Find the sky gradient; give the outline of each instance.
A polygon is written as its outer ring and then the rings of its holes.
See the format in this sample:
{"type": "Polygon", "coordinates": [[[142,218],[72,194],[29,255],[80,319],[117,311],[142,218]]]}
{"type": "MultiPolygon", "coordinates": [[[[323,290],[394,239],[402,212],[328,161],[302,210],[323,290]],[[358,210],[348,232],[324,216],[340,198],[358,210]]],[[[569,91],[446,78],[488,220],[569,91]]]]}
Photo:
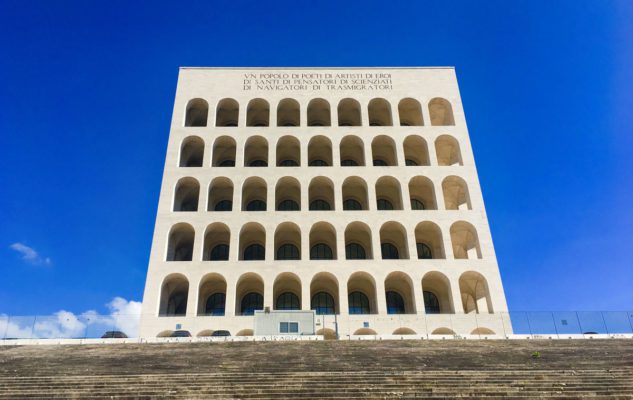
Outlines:
{"type": "Polygon", "coordinates": [[[631,252],[633,240],[633,156],[633,1],[468,1],[316,2],[191,1],[186,3],[136,2],[0,1],[0,314],[49,314],[62,309],[77,312],[92,309],[106,313],[113,298],[141,301],[144,285],[179,66],[455,66],[483,193],[510,310],[633,310],[633,267],[631,252]]]}

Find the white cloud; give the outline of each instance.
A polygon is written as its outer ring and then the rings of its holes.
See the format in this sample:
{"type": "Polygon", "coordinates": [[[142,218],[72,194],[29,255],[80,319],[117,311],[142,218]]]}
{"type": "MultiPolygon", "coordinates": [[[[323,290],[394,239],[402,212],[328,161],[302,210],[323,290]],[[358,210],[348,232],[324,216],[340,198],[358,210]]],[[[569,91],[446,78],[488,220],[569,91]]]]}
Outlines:
{"type": "Polygon", "coordinates": [[[20,253],[22,260],[31,264],[36,265],[51,265],[51,259],[47,257],[43,257],[34,249],[22,243],[17,242],[10,245],[9,247],[13,250],[20,253]]]}
{"type": "Polygon", "coordinates": [[[99,314],[94,310],[89,310],[77,315],[69,311],[61,310],[51,315],[45,316],[37,316],[15,317],[0,314],[0,338],[90,338],[99,337],[107,331],[119,330],[126,333],[128,337],[137,337],[141,310],[141,302],[133,301],[118,297],[114,297],[106,306],[110,312],[108,315],[99,314]]]}

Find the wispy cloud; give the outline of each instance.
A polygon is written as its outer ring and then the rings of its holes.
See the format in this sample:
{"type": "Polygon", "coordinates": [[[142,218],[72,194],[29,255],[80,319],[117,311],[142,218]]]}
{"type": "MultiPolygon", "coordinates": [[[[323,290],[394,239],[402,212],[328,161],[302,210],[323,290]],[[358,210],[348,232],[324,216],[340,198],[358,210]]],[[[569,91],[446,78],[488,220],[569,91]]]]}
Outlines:
{"type": "Polygon", "coordinates": [[[26,262],[33,265],[45,265],[47,266],[52,264],[51,258],[41,256],[36,250],[22,243],[17,242],[10,245],[9,247],[20,254],[22,259],[26,262]]]}

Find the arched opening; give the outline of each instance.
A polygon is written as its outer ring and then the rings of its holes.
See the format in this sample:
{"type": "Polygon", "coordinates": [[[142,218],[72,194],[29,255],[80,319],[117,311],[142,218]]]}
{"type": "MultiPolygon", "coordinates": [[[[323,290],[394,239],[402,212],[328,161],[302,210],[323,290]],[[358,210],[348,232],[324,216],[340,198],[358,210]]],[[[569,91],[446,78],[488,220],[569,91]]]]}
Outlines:
{"type": "Polygon", "coordinates": [[[396,222],[391,221],[385,223],[381,226],[380,233],[381,251],[382,259],[409,259],[408,248],[406,237],[406,232],[403,226],[396,222]]]}
{"type": "Polygon", "coordinates": [[[209,225],[206,230],[204,239],[203,260],[208,261],[228,261],[229,257],[230,241],[230,230],[228,226],[220,222],[216,222],[209,225]]]}
{"type": "Polygon", "coordinates": [[[444,179],[442,183],[442,188],[444,197],[445,207],[448,210],[472,210],[467,184],[462,178],[455,176],[449,176],[444,179]]]}
{"type": "Polygon", "coordinates": [[[259,99],[254,99],[249,102],[247,108],[247,127],[269,127],[269,103],[263,99],[257,98],[259,99]]]}
{"type": "Polygon", "coordinates": [[[299,227],[295,224],[291,222],[286,222],[281,224],[276,228],[275,233],[274,245],[275,249],[275,260],[301,260],[301,232],[299,227]]]}
{"type": "Polygon", "coordinates": [[[447,277],[441,273],[434,271],[425,274],[422,280],[422,285],[425,310],[426,314],[450,314],[454,313],[453,303],[450,288],[450,283],[447,277]]]}
{"type": "Polygon", "coordinates": [[[463,221],[458,221],[453,224],[450,229],[451,239],[455,259],[482,259],[481,251],[476,230],[470,223],[463,221]]]}
{"type": "Polygon", "coordinates": [[[391,107],[390,103],[386,100],[381,98],[375,98],[370,101],[368,105],[368,112],[369,122],[370,126],[393,126],[391,107]]]}
{"type": "Polygon", "coordinates": [[[199,316],[224,316],[225,314],[226,295],[227,283],[223,276],[217,273],[208,273],[201,280],[199,288],[198,303],[198,309],[197,311],[199,316]]]}
{"type": "Polygon", "coordinates": [[[402,210],[401,189],[398,180],[392,177],[385,176],[380,178],[376,181],[375,187],[377,204],[377,210],[402,210]]]}
{"type": "Polygon", "coordinates": [[[316,334],[324,337],[324,340],[336,340],[337,338],[336,332],[334,330],[327,328],[324,328],[317,330],[316,334]]]}
{"type": "Polygon", "coordinates": [[[361,114],[360,103],[352,98],[347,98],[340,101],[338,105],[338,126],[361,126],[361,114]]]}
{"type": "Polygon", "coordinates": [[[324,222],[319,222],[314,224],[311,228],[309,236],[310,242],[310,260],[337,260],[336,237],[336,232],[334,228],[331,224],[324,222]]]}
{"type": "Polygon", "coordinates": [[[157,336],[159,338],[166,338],[171,337],[171,336],[173,333],[173,331],[171,330],[163,330],[165,331],[161,331],[157,336]]]}
{"type": "Polygon", "coordinates": [[[395,144],[393,140],[389,137],[385,135],[381,135],[373,139],[372,144],[372,158],[374,166],[397,166],[397,160],[395,144]]]}
{"type": "Polygon", "coordinates": [[[415,229],[415,234],[417,253],[417,259],[444,259],[445,255],[441,230],[434,222],[426,221],[418,224],[415,229]]]}
{"type": "Polygon", "coordinates": [[[298,180],[292,177],[283,177],[277,182],[275,190],[275,195],[276,211],[300,211],[301,195],[300,184],[298,180]]]}
{"type": "Polygon", "coordinates": [[[235,315],[254,315],[254,311],[263,310],[264,306],[263,302],[264,290],[264,283],[262,278],[257,274],[250,272],[242,275],[238,280],[236,287],[236,308],[235,315]]]}
{"type": "Polygon", "coordinates": [[[359,328],[361,329],[357,329],[353,334],[353,335],[360,336],[372,336],[377,335],[376,331],[372,330],[374,329],[366,328],[359,328]]]}
{"type": "Polygon", "coordinates": [[[348,302],[349,315],[364,314],[377,314],[376,285],[372,276],[365,272],[355,272],[350,277],[347,284],[348,302]]]}
{"type": "Polygon", "coordinates": [[[492,330],[488,328],[482,327],[480,327],[475,329],[469,334],[474,335],[495,335],[495,332],[492,330]]]}
{"type": "Polygon", "coordinates": [[[264,227],[257,223],[252,222],[244,225],[240,232],[240,260],[250,261],[257,260],[265,260],[265,253],[266,233],[264,227]]]}
{"type": "Polygon", "coordinates": [[[436,126],[444,126],[455,125],[451,103],[445,99],[441,98],[433,98],[429,103],[429,110],[431,122],[431,125],[436,126]]]}
{"type": "Polygon", "coordinates": [[[460,149],[458,141],[454,138],[450,136],[446,135],[442,135],[436,139],[435,143],[436,153],[438,161],[438,166],[452,166],[463,165],[460,149]]]}
{"type": "Polygon", "coordinates": [[[219,101],[216,110],[216,127],[238,127],[239,109],[239,105],[237,101],[230,98],[226,98],[219,101]]]}
{"type": "Polygon", "coordinates": [[[368,225],[362,222],[353,222],[346,226],[345,233],[346,259],[352,259],[356,260],[361,259],[373,259],[371,231],[368,225]]]}
{"type": "Polygon", "coordinates": [[[277,112],[277,126],[282,127],[296,127],[300,125],[300,107],[298,102],[293,99],[287,98],[280,101],[278,105],[277,112]]]}
{"type": "Polygon", "coordinates": [[[254,336],[254,330],[252,329],[243,329],[237,332],[236,336],[240,336],[245,337],[254,336]]]}
{"type": "Polygon", "coordinates": [[[411,209],[414,210],[436,210],[437,208],[436,197],[433,183],[429,178],[422,176],[415,176],[409,182],[409,189],[411,209]]]}
{"type": "Polygon", "coordinates": [[[301,282],[298,276],[290,272],[286,272],[278,275],[275,280],[273,286],[274,310],[301,310],[301,282]]]}
{"type": "Polygon", "coordinates": [[[187,105],[186,110],[185,127],[203,127],[207,126],[208,108],[208,103],[203,99],[197,98],[189,101],[187,105]]]}
{"type": "Polygon", "coordinates": [[[422,112],[420,103],[416,100],[411,98],[405,98],[400,101],[398,107],[400,122],[400,126],[423,126],[423,121],[422,112]]]}
{"type": "Polygon", "coordinates": [[[207,329],[199,332],[196,336],[199,337],[211,337],[213,334],[214,330],[207,329]]]}
{"type": "Polygon", "coordinates": [[[413,330],[409,328],[403,327],[396,329],[393,333],[393,335],[416,335],[417,333],[413,330]]]}
{"type": "Polygon", "coordinates": [[[170,231],[168,242],[166,261],[192,261],[194,238],[195,234],[194,229],[191,225],[184,223],[180,223],[173,226],[170,231]]]}
{"type": "Polygon", "coordinates": [[[338,282],[334,275],[326,272],[322,272],[317,274],[313,277],[310,285],[311,301],[311,310],[315,311],[317,315],[324,315],[339,314],[339,295],[338,282]]]}
{"type": "Polygon", "coordinates": [[[316,177],[311,180],[309,187],[309,207],[310,211],[327,211],[334,210],[334,186],[331,180],[325,177],[316,177]]]}
{"type": "Polygon", "coordinates": [[[246,142],[244,150],[244,166],[253,167],[263,167],[268,166],[268,142],[263,137],[259,136],[254,136],[249,138],[246,142]]]}
{"type": "Polygon", "coordinates": [[[189,283],[187,279],[184,275],[178,273],[169,275],[165,278],[161,287],[161,293],[159,309],[159,316],[185,316],[187,309],[187,302],[189,286],[189,283]]]}
{"type": "Polygon", "coordinates": [[[182,211],[187,212],[194,212],[198,210],[199,192],[200,190],[198,181],[195,179],[190,177],[186,177],[179,180],[176,185],[173,207],[173,211],[178,212],[182,211]]]}
{"type": "Polygon", "coordinates": [[[332,145],[330,140],[324,136],[315,136],[309,141],[308,148],[308,162],[309,166],[332,166],[332,145]]]}
{"type": "Polygon", "coordinates": [[[234,139],[228,136],[221,136],[216,139],[213,146],[212,163],[212,167],[235,167],[236,147],[236,143],[234,139]]]}
{"type": "Polygon", "coordinates": [[[362,140],[356,136],[349,135],[341,139],[340,146],[340,166],[365,166],[364,145],[362,140]]]}
{"type": "Polygon", "coordinates": [[[431,335],[456,335],[456,333],[452,330],[448,328],[444,327],[443,327],[435,329],[431,333],[431,335]]]}
{"type": "Polygon", "coordinates": [[[310,101],[308,105],[307,114],[308,122],[308,126],[331,126],[331,119],[330,106],[328,102],[323,99],[318,98],[310,101]]]}
{"type": "Polygon", "coordinates": [[[368,201],[367,186],[364,180],[359,177],[348,177],[343,183],[342,187],[343,205],[343,209],[347,211],[368,210],[368,201]]]}
{"type": "Polygon", "coordinates": [[[242,211],[266,211],[267,189],[266,183],[262,178],[256,177],[249,177],[244,183],[242,189],[242,211]]]}
{"type": "Polygon", "coordinates": [[[284,136],[279,139],[277,143],[276,154],[277,159],[275,164],[279,167],[291,167],[300,166],[300,143],[298,139],[292,136],[284,136]]]}
{"type": "Polygon", "coordinates": [[[468,314],[473,313],[492,313],[493,311],[488,285],[486,280],[479,272],[469,271],[462,274],[459,279],[459,285],[464,313],[468,314]]]}
{"type": "Polygon", "coordinates": [[[200,167],[203,165],[204,141],[200,138],[196,136],[191,136],[184,139],[181,146],[180,153],[179,167],[200,167]]]}
{"type": "Polygon", "coordinates": [[[397,271],[389,274],[386,278],[384,283],[387,308],[388,314],[415,314],[416,312],[415,301],[413,293],[413,282],[409,276],[403,272],[397,271]]]}
{"type": "Polygon", "coordinates": [[[405,166],[429,166],[430,164],[427,142],[421,137],[416,135],[411,135],[406,137],[403,143],[405,162],[405,166]]]}
{"type": "Polygon", "coordinates": [[[230,179],[223,177],[217,177],[212,180],[209,189],[207,211],[232,211],[233,195],[233,184],[230,179]]]}

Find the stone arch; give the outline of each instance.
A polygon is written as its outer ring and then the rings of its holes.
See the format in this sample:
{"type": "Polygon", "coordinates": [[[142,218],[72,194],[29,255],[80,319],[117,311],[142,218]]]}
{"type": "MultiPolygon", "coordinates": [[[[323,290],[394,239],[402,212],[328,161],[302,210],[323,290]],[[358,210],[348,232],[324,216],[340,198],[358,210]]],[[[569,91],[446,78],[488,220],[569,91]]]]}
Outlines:
{"type": "Polygon", "coordinates": [[[206,329],[201,331],[195,336],[198,337],[211,337],[213,334],[214,330],[208,329],[206,329]]]}
{"type": "Polygon", "coordinates": [[[245,144],[244,151],[244,167],[262,167],[268,165],[268,142],[264,137],[260,136],[253,136],[248,138],[245,144]]]}
{"type": "Polygon", "coordinates": [[[353,335],[360,336],[368,336],[377,335],[376,331],[372,330],[374,329],[366,328],[359,328],[361,329],[357,329],[353,334],[353,335]]]}
{"type": "Polygon", "coordinates": [[[365,166],[364,143],[359,137],[353,135],[349,135],[342,138],[339,145],[340,151],[340,166],[365,166]]]}
{"type": "Polygon", "coordinates": [[[463,163],[459,143],[455,138],[449,135],[442,135],[437,138],[435,142],[436,153],[439,166],[461,166],[463,163]]]}
{"type": "Polygon", "coordinates": [[[225,177],[216,177],[211,182],[209,186],[208,202],[207,209],[209,211],[232,211],[233,205],[233,195],[234,189],[233,182],[229,179],[225,177]]]}
{"type": "Polygon", "coordinates": [[[311,100],[308,105],[307,114],[308,126],[331,126],[331,117],[330,106],[329,102],[325,100],[320,98],[316,98],[311,100]]]}
{"type": "Polygon", "coordinates": [[[430,100],[428,107],[429,107],[429,111],[431,123],[432,126],[446,126],[455,125],[452,107],[450,102],[446,99],[437,97],[430,100]]]}
{"type": "Polygon", "coordinates": [[[332,157],[332,145],[331,141],[327,137],[320,135],[321,136],[316,136],[310,139],[308,146],[308,166],[333,166],[332,157]]]}
{"type": "Polygon", "coordinates": [[[366,183],[361,177],[353,176],[345,179],[342,186],[343,205],[343,209],[351,211],[358,210],[358,206],[360,206],[360,210],[368,210],[368,192],[366,183]]]}
{"type": "Polygon", "coordinates": [[[349,98],[345,98],[340,101],[337,108],[338,116],[338,122],[339,126],[361,126],[361,109],[360,104],[357,100],[349,98]]]}
{"type": "Polygon", "coordinates": [[[347,286],[349,314],[378,314],[376,284],[374,279],[368,272],[359,271],[359,272],[352,273],[348,279],[347,286]],[[354,296],[357,291],[368,299],[367,309],[365,309],[365,305],[358,302],[358,296],[354,296]]]}
{"type": "Polygon", "coordinates": [[[312,225],[309,235],[310,245],[310,259],[323,260],[331,259],[336,261],[337,257],[337,250],[336,245],[337,241],[335,228],[330,224],[326,222],[318,222],[312,225]],[[315,246],[324,245],[331,250],[331,257],[326,254],[324,259],[322,250],[315,250],[315,246]]]}
{"type": "Polygon", "coordinates": [[[174,273],[165,277],[161,286],[159,309],[159,316],[186,316],[187,304],[189,287],[189,283],[187,279],[183,274],[174,273]]]}
{"type": "MultiPolygon", "coordinates": [[[[315,297],[321,293],[327,293],[333,300],[334,313],[338,314],[340,313],[339,306],[339,282],[333,274],[326,272],[321,272],[314,275],[310,284],[311,309],[315,311],[315,297]]],[[[319,314],[318,309],[316,314],[319,314]]]]}
{"type": "Polygon", "coordinates": [[[429,221],[425,221],[418,224],[415,229],[415,234],[417,253],[417,259],[423,259],[427,258],[436,259],[445,259],[445,254],[441,229],[437,224],[429,221]],[[421,244],[427,246],[427,249],[419,245],[421,244]],[[426,252],[430,250],[430,255],[426,252]]]}
{"type": "Polygon", "coordinates": [[[202,167],[203,163],[204,149],[205,144],[203,139],[197,136],[189,136],[183,140],[180,150],[179,167],[202,167]]]}
{"type": "Polygon", "coordinates": [[[327,328],[324,328],[317,330],[316,335],[324,336],[324,340],[336,340],[337,338],[336,332],[334,330],[327,328]]]}
{"type": "Polygon", "coordinates": [[[447,176],[442,182],[442,188],[445,205],[446,210],[471,210],[472,208],[467,184],[461,177],[455,176],[447,176]]]}
{"type": "Polygon", "coordinates": [[[417,135],[408,135],[403,142],[403,146],[405,159],[405,165],[410,166],[429,166],[430,162],[428,148],[426,141],[421,137],[417,135]]]}
{"type": "Polygon", "coordinates": [[[405,327],[400,327],[393,332],[393,335],[417,335],[417,333],[412,329],[405,327]]]}
{"type": "Polygon", "coordinates": [[[428,177],[422,176],[414,176],[409,182],[409,190],[411,206],[411,210],[436,210],[437,208],[436,195],[433,183],[428,177]]]}
{"type": "Polygon", "coordinates": [[[238,331],[236,335],[237,336],[244,336],[242,337],[254,336],[254,330],[252,329],[243,329],[239,331],[238,331]]]}
{"type": "Polygon", "coordinates": [[[368,108],[368,112],[369,122],[370,126],[392,126],[393,124],[391,107],[390,103],[386,100],[382,98],[375,98],[369,101],[368,108]]]}
{"type": "Polygon", "coordinates": [[[276,152],[276,164],[278,167],[283,166],[283,167],[300,166],[301,165],[300,154],[300,143],[298,139],[293,136],[287,135],[280,138],[277,143],[276,152]]]}
{"type": "Polygon", "coordinates": [[[383,224],[380,229],[381,254],[383,259],[409,259],[406,230],[399,222],[391,221],[383,224]],[[393,246],[398,254],[394,254],[388,250],[388,245],[393,246]]]}
{"type": "Polygon", "coordinates": [[[308,191],[309,197],[309,209],[312,211],[329,211],[335,209],[334,186],[333,182],[329,178],[322,176],[313,178],[310,182],[308,191]]]}
{"type": "Polygon", "coordinates": [[[267,184],[261,177],[251,177],[246,179],[242,187],[242,211],[266,211],[267,207],[266,203],[267,199],[267,184]]]}
{"type": "Polygon", "coordinates": [[[190,100],[187,105],[186,109],[185,124],[186,127],[207,127],[208,109],[208,102],[205,100],[200,98],[196,98],[190,100]]]}
{"type": "Polygon", "coordinates": [[[402,210],[403,208],[400,183],[396,178],[389,176],[383,176],[376,181],[375,190],[378,210],[402,210]]]}
{"type": "Polygon", "coordinates": [[[260,297],[261,303],[261,307],[255,307],[255,309],[263,309],[264,282],[260,275],[249,271],[248,273],[242,274],[238,280],[236,286],[236,306],[235,315],[252,315],[253,308],[245,308],[245,301],[249,299],[252,294],[255,294],[260,297]]]}
{"type": "Polygon", "coordinates": [[[203,260],[208,261],[228,261],[229,257],[230,239],[230,228],[225,224],[220,222],[216,222],[209,225],[205,231],[203,253],[203,260]]]}
{"type": "Polygon", "coordinates": [[[172,330],[166,330],[159,332],[157,335],[158,338],[162,338],[171,337],[174,331],[172,330]]]}
{"type": "Polygon", "coordinates": [[[276,310],[300,310],[302,302],[302,286],[300,278],[296,274],[289,272],[285,272],[278,275],[275,279],[273,286],[273,297],[274,301],[273,308],[276,310]],[[288,301],[290,297],[293,301],[288,301]]]}
{"type": "Polygon", "coordinates": [[[265,260],[266,235],[266,232],[264,228],[260,223],[251,222],[244,225],[241,230],[239,240],[240,245],[239,260],[265,260]],[[259,246],[259,250],[254,253],[253,247],[250,246],[259,246]],[[248,255],[252,255],[255,254],[254,258],[248,255]]]}
{"type": "Polygon", "coordinates": [[[456,335],[456,334],[452,329],[445,327],[435,328],[431,333],[431,335],[456,335]]]}
{"type": "Polygon", "coordinates": [[[234,99],[230,98],[226,98],[219,101],[216,110],[216,127],[237,127],[239,118],[239,103],[234,99]]]}
{"type": "Polygon", "coordinates": [[[371,230],[368,225],[362,222],[357,221],[348,224],[345,231],[346,259],[373,259],[372,240],[371,230]],[[358,245],[363,249],[361,250],[353,246],[358,245]],[[364,252],[365,258],[361,258],[364,252]]]}
{"type": "Polygon", "coordinates": [[[422,111],[420,103],[416,100],[412,98],[405,98],[400,101],[398,105],[398,109],[400,121],[400,126],[424,126],[423,122],[422,111]]]}
{"type": "Polygon", "coordinates": [[[301,260],[301,232],[299,226],[291,222],[285,222],[278,225],[275,231],[274,241],[275,255],[275,260],[301,260]]]}
{"type": "Polygon", "coordinates": [[[175,189],[173,205],[173,212],[194,212],[198,210],[198,206],[200,187],[199,183],[195,178],[189,177],[183,177],[177,183],[175,189]]]}
{"type": "Polygon", "coordinates": [[[212,152],[212,167],[230,167],[235,166],[236,148],[236,143],[234,139],[228,136],[219,136],[214,142],[212,152]]]}
{"type": "Polygon", "coordinates": [[[450,229],[451,240],[453,249],[454,258],[459,259],[481,259],[482,256],[479,242],[477,232],[473,225],[464,221],[458,221],[453,224],[450,229]]]}
{"type": "Polygon", "coordinates": [[[470,332],[471,335],[495,335],[495,332],[492,330],[488,328],[484,327],[479,327],[470,332]]]}
{"type": "Polygon", "coordinates": [[[259,98],[253,99],[249,102],[247,108],[246,121],[248,127],[269,127],[269,119],[270,109],[269,104],[266,100],[259,98]]]}
{"type": "Polygon", "coordinates": [[[453,302],[449,279],[443,274],[436,271],[427,272],[423,277],[422,282],[423,295],[426,292],[432,293],[437,299],[439,303],[439,309],[432,309],[433,304],[428,304],[426,294],[424,300],[425,310],[427,314],[450,314],[454,313],[453,302]]]}
{"type": "Polygon", "coordinates": [[[464,314],[472,313],[493,313],[492,300],[491,302],[490,293],[487,281],[483,275],[474,271],[467,271],[460,276],[459,280],[459,284],[464,314]]]}
{"type": "Polygon", "coordinates": [[[225,312],[227,285],[225,278],[220,273],[209,273],[204,275],[200,282],[198,292],[198,303],[197,314],[200,316],[224,316],[225,312]]]}
{"type": "Polygon", "coordinates": [[[279,179],[275,188],[275,202],[277,211],[299,211],[301,207],[301,190],[299,181],[296,178],[287,176],[279,179]]]}
{"type": "Polygon", "coordinates": [[[398,166],[395,143],[393,139],[388,136],[384,135],[380,135],[375,137],[372,141],[372,158],[374,166],[398,166]]]}
{"type": "MultiPolygon", "coordinates": [[[[385,279],[384,283],[385,291],[385,295],[389,292],[393,292],[397,293],[402,297],[404,304],[404,314],[416,314],[416,304],[414,296],[413,282],[409,275],[400,271],[390,272],[385,279]]],[[[387,304],[388,312],[390,314],[396,314],[402,312],[389,312],[389,304],[387,304]]]]}
{"type": "Polygon", "coordinates": [[[277,127],[298,127],[300,124],[300,108],[299,103],[295,100],[290,98],[286,98],[281,100],[278,104],[277,113],[277,127]]]}
{"type": "Polygon", "coordinates": [[[189,224],[185,223],[178,223],[172,227],[169,234],[166,259],[168,261],[192,261],[195,232],[193,227],[189,224]]]}

